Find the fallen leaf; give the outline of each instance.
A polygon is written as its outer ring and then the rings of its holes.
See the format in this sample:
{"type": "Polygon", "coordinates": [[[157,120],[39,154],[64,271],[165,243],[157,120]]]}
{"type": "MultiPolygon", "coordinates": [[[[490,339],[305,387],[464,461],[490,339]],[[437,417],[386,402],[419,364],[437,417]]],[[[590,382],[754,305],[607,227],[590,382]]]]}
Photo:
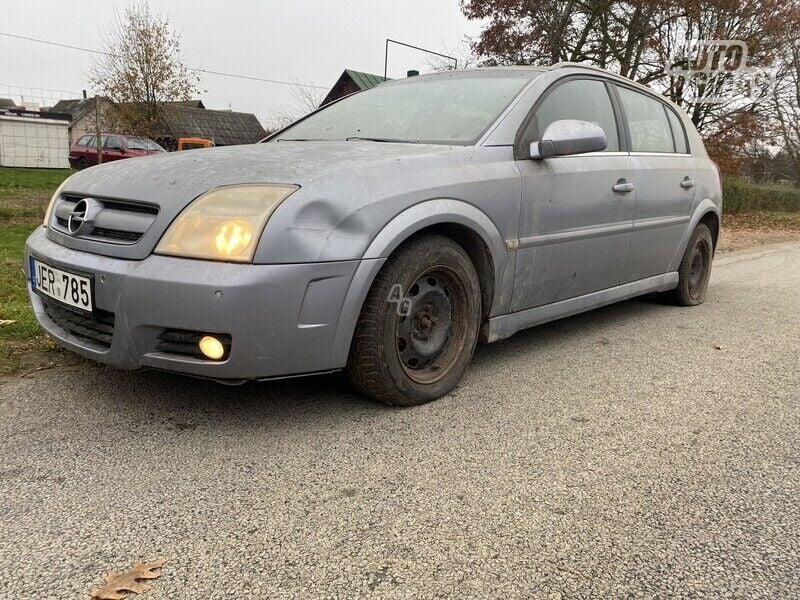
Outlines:
{"type": "Polygon", "coordinates": [[[105,575],[106,583],[100,588],[92,587],[90,593],[93,599],[100,600],[125,600],[127,593],[134,593],[139,594],[147,591],[152,587],[138,580],[151,580],[159,578],[163,574],[159,571],[167,561],[163,558],[149,563],[135,562],[132,570],[122,573],[111,571],[105,575]]]}
{"type": "Polygon", "coordinates": [[[6,320],[0,319],[0,326],[10,325],[16,323],[16,320],[6,320]]]}

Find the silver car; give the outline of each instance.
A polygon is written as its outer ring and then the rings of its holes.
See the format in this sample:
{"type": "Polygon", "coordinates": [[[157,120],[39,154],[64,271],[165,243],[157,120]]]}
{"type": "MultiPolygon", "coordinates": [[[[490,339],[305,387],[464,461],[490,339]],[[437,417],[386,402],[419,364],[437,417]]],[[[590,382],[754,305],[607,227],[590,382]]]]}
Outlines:
{"type": "Polygon", "coordinates": [[[43,225],[27,240],[25,267],[32,306],[42,327],[63,346],[94,360],[125,369],[154,368],[231,383],[346,370],[355,386],[368,396],[396,405],[414,405],[435,399],[454,389],[469,365],[476,343],[501,340],[521,329],[650,292],[660,292],[682,306],[703,303],[720,228],[721,190],[719,175],[693,125],[682,110],[646,88],[603,71],[570,63],[546,68],[493,68],[447,72],[388,82],[322,108],[258,144],[143,158],[94,167],[71,176],[54,194],[43,225]]]}

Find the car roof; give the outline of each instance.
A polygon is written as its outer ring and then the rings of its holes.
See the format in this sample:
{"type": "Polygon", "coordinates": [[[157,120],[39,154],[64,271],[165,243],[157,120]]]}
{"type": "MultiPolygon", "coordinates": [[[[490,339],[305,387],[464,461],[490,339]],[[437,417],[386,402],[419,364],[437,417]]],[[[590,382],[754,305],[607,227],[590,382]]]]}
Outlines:
{"type": "MultiPolygon", "coordinates": [[[[653,94],[653,90],[628,78],[614,73],[602,68],[582,63],[562,61],[549,66],[529,65],[506,65],[473,67],[465,69],[439,71],[422,75],[418,77],[433,77],[450,74],[505,71],[514,72],[525,71],[535,73],[544,73],[563,69],[572,72],[584,72],[595,73],[606,77],[638,88],[653,94]]],[[[407,78],[389,80],[384,83],[403,81],[407,78]]]]}
{"type": "MultiPolygon", "coordinates": [[[[442,76],[463,75],[467,75],[485,72],[490,72],[495,73],[504,71],[513,72],[544,72],[548,70],[548,67],[518,65],[504,65],[500,66],[489,66],[473,67],[462,69],[452,69],[417,75],[413,78],[428,78],[442,76]]],[[[399,82],[407,81],[410,77],[395,79],[390,79],[378,85],[382,85],[399,82]]]]}

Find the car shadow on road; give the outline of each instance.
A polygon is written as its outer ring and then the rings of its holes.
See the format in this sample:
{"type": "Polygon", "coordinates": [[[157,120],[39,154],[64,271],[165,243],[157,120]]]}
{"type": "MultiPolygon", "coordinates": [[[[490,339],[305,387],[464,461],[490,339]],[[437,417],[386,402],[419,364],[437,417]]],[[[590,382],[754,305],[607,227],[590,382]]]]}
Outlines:
{"type": "MultiPolygon", "coordinates": [[[[200,419],[209,423],[217,421],[249,423],[301,419],[337,419],[399,411],[362,397],[351,387],[343,373],[249,383],[233,386],[156,371],[123,372],[109,367],[94,366],[99,375],[88,379],[86,395],[106,404],[105,409],[118,414],[129,412],[137,414],[172,415],[178,422],[190,425],[200,419]]],[[[479,347],[471,370],[485,372],[501,366],[505,367],[518,356],[528,356],[532,353],[552,351],[566,344],[577,348],[584,347],[588,339],[602,344],[606,334],[617,331],[650,314],[671,309],[658,302],[656,296],[646,296],[532,328],[496,343],[479,347]]],[[[448,410],[453,404],[435,403],[424,410],[448,410]]]]}
{"type": "Polygon", "coordinates": [[[643,296],[544,324],[521,331],[506,339],[487,345],[479,346],[473,364],[483,367],[491,367],[494,363],[508,360],[509,356],[514,356],[524,353],[547,352],[559,346],[567,345],[576,349],[576,353],[586,346],[587,341],[595,342],[602,345],[610,343],[607,335],[624,331],[626,326],[639,319],[665,311],[678,310],[664,303],[663,298],[657,294],[649,294],[643,296]]]}

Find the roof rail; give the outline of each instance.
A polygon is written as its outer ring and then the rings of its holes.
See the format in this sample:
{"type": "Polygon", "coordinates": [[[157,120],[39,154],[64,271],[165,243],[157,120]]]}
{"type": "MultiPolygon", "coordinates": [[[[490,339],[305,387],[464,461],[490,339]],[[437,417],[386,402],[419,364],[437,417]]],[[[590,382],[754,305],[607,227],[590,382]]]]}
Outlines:
{"type": "Polygon", "coordinates": [[[572,62],[567,61],[563,61],[554,64],[549,67],[549,70],[553,70],[562,68],[575,67],[593,70],[609,74],[609,71],[596,66],[584,63],[572,62]]]}

